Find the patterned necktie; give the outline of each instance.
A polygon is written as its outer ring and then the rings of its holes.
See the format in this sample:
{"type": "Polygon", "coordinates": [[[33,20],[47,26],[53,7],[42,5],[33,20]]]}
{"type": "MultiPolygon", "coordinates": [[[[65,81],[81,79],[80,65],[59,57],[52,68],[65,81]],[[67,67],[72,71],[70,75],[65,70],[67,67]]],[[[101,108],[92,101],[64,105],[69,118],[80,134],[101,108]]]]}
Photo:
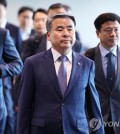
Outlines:
{"type": "Polygon", "coordinates": [[[110,89],[110,91],[113,87],[115,79],[115,65],[114,56],[111,52],[107,54],[106,57],[108,58],[107,67],[107,79],[108,85],[110,89]]]}
{"type": "Polygon", "coordinates": [[[64,56],[61,56],[57,59],[62,62],[61,63],[61,64],[58,71],[58,79],[61,91],[62,95],[64,96],[67,86],[67,74],[66,69],[64,64],[67,59],[67,57],[63,55],[64,56]]]}

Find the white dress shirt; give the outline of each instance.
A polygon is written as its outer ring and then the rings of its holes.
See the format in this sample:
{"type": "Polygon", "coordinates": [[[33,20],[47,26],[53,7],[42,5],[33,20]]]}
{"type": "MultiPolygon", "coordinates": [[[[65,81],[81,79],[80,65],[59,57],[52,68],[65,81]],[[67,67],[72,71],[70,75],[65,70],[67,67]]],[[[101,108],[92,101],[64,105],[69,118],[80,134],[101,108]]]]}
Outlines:
{"type": "Polygon", "coordinates": [[[30,28],[25,31],[23,31],[20,27],[21,38],[22,36],[22,41],[27,40],[30,36],[31,32],[31,28],[30,28]]]}
{"type": "Polygon", "coordinates": [[[47,50],[51,48],[52,47],[51,42],[47,40],[46,49],[47,50]]]}
{"type": "Polygon", "coordinates": [[[0,26],[1,28],[5,28],[7,23],[7,19],[4,19],[1,23],[0,21],[0,26]]]}
{"type": "MultiPolygon", "coordinates": [[[[64,63],[66,68],[67,74],[67,85],[68,83],[70,78],[72,67],[72,49],[70,52],[66,54],[66,55],[68,59],[68,60],[64,62],[66,63],[64,63]]],[[[53,56],[54,63],[56,71],[57,77],[58,75],[58,71],[61,64],[61,63],[62,62],[57,59],[62,55],[60,53],[55,50],[56,49],[51,48],[51,49],[53,56]]]]}

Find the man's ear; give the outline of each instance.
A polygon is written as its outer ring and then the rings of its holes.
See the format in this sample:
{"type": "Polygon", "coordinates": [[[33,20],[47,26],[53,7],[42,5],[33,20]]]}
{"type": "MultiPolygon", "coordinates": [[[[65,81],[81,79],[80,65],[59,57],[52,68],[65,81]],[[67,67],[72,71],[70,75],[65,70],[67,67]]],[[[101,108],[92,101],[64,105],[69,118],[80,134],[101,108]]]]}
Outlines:
{"type": "Polygon", "coordinates": [[[47,38],[50,42],[50,32],[48,30],[47,34],[47,38]]]}
{"type": "Polygon", "coordinates": [[[96,34],[99,39],[99,33],[101,33],[97,30],[96,29],[96,34]]]}

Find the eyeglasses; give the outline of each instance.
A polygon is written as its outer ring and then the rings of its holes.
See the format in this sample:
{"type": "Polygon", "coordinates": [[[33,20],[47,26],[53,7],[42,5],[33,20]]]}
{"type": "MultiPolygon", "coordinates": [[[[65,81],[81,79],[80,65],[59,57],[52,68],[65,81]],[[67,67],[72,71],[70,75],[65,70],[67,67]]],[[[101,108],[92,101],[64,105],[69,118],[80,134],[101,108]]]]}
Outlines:
{"type": "Polygon", "coordinates": [[[111,34],[113,32],[117,34],[120,32],[120,29],[118,28],[112,28],[114,29],[110,28],[106,28],[108,29],[101,30],[107,34],[111,34]]]}

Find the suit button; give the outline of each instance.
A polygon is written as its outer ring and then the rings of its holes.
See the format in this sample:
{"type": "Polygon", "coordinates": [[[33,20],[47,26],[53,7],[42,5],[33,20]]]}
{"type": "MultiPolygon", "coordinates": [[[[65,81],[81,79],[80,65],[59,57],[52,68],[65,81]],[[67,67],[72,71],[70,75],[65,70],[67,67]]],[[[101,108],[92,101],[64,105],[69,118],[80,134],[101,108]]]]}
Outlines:
{"type": "Polygon", "coordinates": [[[62,103],[62,106],[64,106],[64,103],[62,103]]]}

